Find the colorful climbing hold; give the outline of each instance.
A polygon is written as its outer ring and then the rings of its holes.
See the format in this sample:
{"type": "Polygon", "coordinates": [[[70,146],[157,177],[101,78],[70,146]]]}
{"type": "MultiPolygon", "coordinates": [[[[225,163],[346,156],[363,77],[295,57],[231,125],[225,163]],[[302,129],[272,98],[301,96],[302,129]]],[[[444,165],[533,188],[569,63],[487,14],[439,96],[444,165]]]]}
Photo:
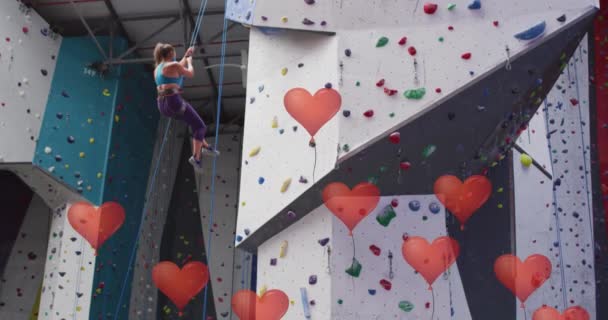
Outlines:
{"type": "Polygon", "coordinates": [[[371,244],[369,248],[372,253],[376,256],[379,256],[381,253],[381,249],[375,245],[371,244]]]}
{"type": "Polygon", "coordinates": [[[407,36],[406,38],[405,36],[401,38],[398,43],[399,45],[404,46],[407,42],[407,36]]]}
{"type": "Polygon", "coordinates": [[[292,178],[287,178],[289,179],[286,179],[283,183],[281,187],[281,193],[285,193],[288,189],[291,183],[292,178]]]}
{"type": "Polygon", "coordinates": [[[403,95],[404,95],[405,98],[410,99],[419,100],[423,98],[426,93],[426,89],[424,88],[420,88],[416,89],[406,90],[403,95]]]}
{"type": "Polygon", "coordinates": [[[285,66],[284,68],[281,69],[281,74],[284,76],[287,74],[288,70],[285,66]]]}
{"type": "Polygon", "coordinates": [[[392,286],[391,282],[385,279],[381,279],[379,283],[385,290],[390,291],[392,287],[392,286]]]}
{"type": "Polygon", "coordinates": [[[477,10],[481,9],[481,1],[479,0],[473,0],[473,2],[468,5],[468,9],[473,10],[477,10]]]}
{"type": "Polygon", "coordinates": [[[469,52],[465,52],[467,53],[463,53],[461,56],[461,58],[465,60],[469,60],[471,58],[472,54],[469,52]]]}
{"type": "Polygon", "coordinates": [[[369,118],[373,117],[374,113],[374,111],[370,109],[370,110],[365,111],[364,114],[365,117],[369,118]]]}
{"type": "Polygon", "coordinates": [[[400,301],[398,305],[399,309],[403,310],[405,312],[410,312],[414,309],[414,305],[411,302],[407,301],[400,301]]]}
{"type": "Polygon", "coordinates": [[[355,278],[358,278],[360,274],[362,269],[362,265],[359,262],[355,257],[353,257],[351,265],[348,269],[345,270],[346,273],[355,278]]]}
{"type": "Polygon", "coordinates": [[[379,87],[383,87],[385,83],[385,79],[380,79],[380,80],[376,82],[376,86],[379,87]]]}
{"type": "Polygon", "coordinates": [[[422,153],[423,157],[427,158],[431,156],[436,150],[437,147],[434,145],[429,145],[424,148],[422,153]]]}
{"type": "Polygon", "coordinates": [[[430,15],[435,13],[437,11],[438,5],[434,3],[425,3],[423,9],[425,13],[430,15]]]}
{"type": "Polygon", "coordinates": [[[382,47],[386,46],[387,43],[388,45],[389,39],[386,37],[382,36],[377,40],[376,47],[382,47]]]}
{"type": "Polygon", "coordinates": [[[452,3],[450,3],[449,5],[448,3],[447,9],[450,11],[454,10],[456,8],[456,4],[452,3]]]}
{"type": "Polygon", "coordinates": [[[318,242],[321,246],[325,246],[329,243],[330,239],[331,238],[325,238],[318,240],[318,242]]]}
{"type": "Polygon", "coordinates": [[[533,163],[533,159],[528,155],[524,153],[523,152],[520,156],[520,162],[521,162],[523,166],[528,167],[533,163]]]}
{"type": "Polygon", "coordinates": [[[408,51],[411,56],[415,56],[417,52],[416,48],[412,46],[411,45],[408,49],[408,51]]]}
{"type": "Polygon", "coordinates": [[[411,163],[407,161],[404,161],[400,163],[400,169],[405,171],[410,169],[411,167],[411,163]]]}
{"type": "Polygon", "coordinates": [[[537,38],[543,34],[546,28],[546,23],[547,22],[543,21],[533,26],[526,30],[514,35],[514,37],[520,40],[525,40],[527,41],[532,40],[537,38]]]}
{"type": "Polygon", "coordinates": [[[253,157],[259,154],[259,153],[261,149],[261,148],[262,147],[258,146],[254,148],[250,151],[249,156],[249,157],[253,157]]]}
{"type": "Polygon", "coordinates": [[[396,216],[396,214],[392,206],[389,205],[384,208],[383,212],[379,213],[376,217],[377,222],[381,225],[385,227],[387,227],[390,223],[396,216]]]}
{"type": "Polygon", "coordinates": [[[389,141],[394,144],[396,144],[400,143],[400,132],[394,132],[389,135],[389,141]]]}

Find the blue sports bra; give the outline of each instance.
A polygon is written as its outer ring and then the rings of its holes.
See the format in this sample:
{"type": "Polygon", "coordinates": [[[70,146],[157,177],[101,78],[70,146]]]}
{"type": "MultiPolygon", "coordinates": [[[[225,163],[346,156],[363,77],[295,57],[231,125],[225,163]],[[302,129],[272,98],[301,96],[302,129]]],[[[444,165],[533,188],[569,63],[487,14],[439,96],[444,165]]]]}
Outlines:
{"type": "Polygon", "coordinates": [[[164,62],[157,67],[157,68],[155,76],[155,79],[157,86],[168,84],[176,84],[181,87],[182,87],[184,77],[182,76],[175,78],[171,77],[167,77],[162,74],[162,71],[164,67],[164,62]]]}

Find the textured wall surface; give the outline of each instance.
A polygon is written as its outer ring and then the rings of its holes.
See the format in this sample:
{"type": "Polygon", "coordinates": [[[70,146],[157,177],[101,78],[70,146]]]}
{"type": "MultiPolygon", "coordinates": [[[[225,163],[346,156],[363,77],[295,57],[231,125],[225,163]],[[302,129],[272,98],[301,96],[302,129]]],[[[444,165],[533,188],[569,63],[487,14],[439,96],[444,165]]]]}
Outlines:
{"type": "Polygon", "coordinates": [[[55,70],[57,56],[61,42],[61,38],[51,32],[48,25],[37,13],[30,11],[18,1],[1,1],[0,6],[0,11],[3,15],[0,19],[0,52],[0,162],[24,163],[32,161],[47,103],[48,95],[55,70]]]}
{"type": "Polygon", "coordinates": [[[51,211],[39,196],[34,196],[28,208],[23,221],[19,227],[18,236],[14,244],[7,264],[4,269],[2,276],[2,284],[0,288],[0,302],[2,306],[0,310],[0,318],[17,320],[28,319],[37,312],[34,307],[38,295],[42,287],[43,275],[46,260],[45,257],[50,227],[51,211]]]}

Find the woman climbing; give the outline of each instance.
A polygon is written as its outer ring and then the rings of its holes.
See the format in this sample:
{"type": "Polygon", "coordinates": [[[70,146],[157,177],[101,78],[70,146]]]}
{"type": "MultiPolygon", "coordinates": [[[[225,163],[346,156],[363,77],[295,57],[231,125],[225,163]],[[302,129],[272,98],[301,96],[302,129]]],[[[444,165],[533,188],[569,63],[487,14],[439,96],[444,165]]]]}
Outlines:
{"type": "Polygon", "coordinates": [[[173,46],[169,44],[158,43],[154,49],[155,69],[154,73],[158,94],[158,109],[162,115],[186,122],[191,127],[193,138],[193,145],[192,156],[189,161],[194,167],[196,171],[202,171],[201,158],[202,154],[213,156],[219,155],[219,152],[209,145],[205,139],[206,127],[202,119],[190,104],[181,97],[181,89],[184,77],[190,78],[194,77],[194,70],[192,62],[193,47],[189,48],[182,59],[178,62],[176,59],[176,52],[173,46]]]}

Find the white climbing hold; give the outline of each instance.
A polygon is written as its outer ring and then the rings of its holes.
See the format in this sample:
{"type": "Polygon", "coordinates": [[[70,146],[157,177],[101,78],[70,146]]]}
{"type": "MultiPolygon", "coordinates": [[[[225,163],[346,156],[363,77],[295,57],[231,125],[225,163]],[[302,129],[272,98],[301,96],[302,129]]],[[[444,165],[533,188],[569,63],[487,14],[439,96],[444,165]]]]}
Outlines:
{"type": "Polygon", "coordinates": [[[41,118],[41,115],[38,113],[36,113],[35,116],[38,120],[39,119],[41,118]]]}
{"type": "Polygon", "coordinates": [[[19,91],[19,95],[20,97],[24,97],[25,96],[25,92],[23,91],[19,91]]]}
{"type": "Polygon", "coordinates": [[[47,145],[44,149],[44,153],[46,154],[50,154],[52,152],[52,148],[48,146],[47,145]]]}
{"type": "Polygon", "coordinates": [[[51,174],[52,173],[55,171],[55,167],[53,166],[52,166],[48,168],[48,170],[51,174]]]}
{"type": "Polygon", "coordinates": [[[25,84],[29,84],[29,79],[25,78],[23,78],[22,83],[25,84]]]}

